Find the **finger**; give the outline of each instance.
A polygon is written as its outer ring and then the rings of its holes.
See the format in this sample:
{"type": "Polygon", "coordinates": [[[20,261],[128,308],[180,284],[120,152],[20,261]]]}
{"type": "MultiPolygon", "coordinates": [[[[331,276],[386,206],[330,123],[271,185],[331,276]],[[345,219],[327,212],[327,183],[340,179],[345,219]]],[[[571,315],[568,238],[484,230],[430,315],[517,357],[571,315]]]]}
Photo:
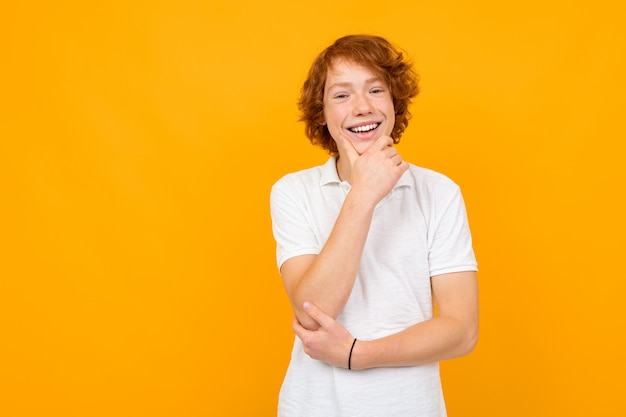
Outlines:
{"type": "Polygon", "coordinates": [[[301,339],[308,330],[302,326],[296,316],[293,316],[292,328],[295,334],[301,339]]]}
{"type": "Polygon", "coordinates": [[[392,162],[393,160],[394,165],[401,165],[401,164],[403,161],[400,155],[397,154],[391,157],[392,162]]]}
{"type": "Polygon", "coordinates": [[[384,149],[388,147],[393,147],[394,143],[392,138],[388,136],[381,136],[381,137],[377,139],[376,143],[378,149],[384,149]]]}
{"type": "Polygon", "coordinates": [[[352,165],[359,155],[350,139],[346,136],[340,133],[337,143],[338,147],[343,153],[346,157],[350,163],[352,165]]]}
{"type": "Polygon", "coordinates": [[[308,315],[318,323],[322,327],[329,327],[334,320],[329,316],[324,313],[316,306],[309,302],[305,302],[303,306],[308,315]]]}
{"type": "Polygon", "coordinates": [[[294,331],[295,332],[297,333],[300,327],[302,327],[296,316],[294,315],[292,323],[292,327],[294,331]]]}
{"type": "Polygon", "coordinates": [[[389,158],[399,157],[400,156],[397,149],[394,147],[392,146],[387,148],[383,150],[385,151],[389,158]]]}

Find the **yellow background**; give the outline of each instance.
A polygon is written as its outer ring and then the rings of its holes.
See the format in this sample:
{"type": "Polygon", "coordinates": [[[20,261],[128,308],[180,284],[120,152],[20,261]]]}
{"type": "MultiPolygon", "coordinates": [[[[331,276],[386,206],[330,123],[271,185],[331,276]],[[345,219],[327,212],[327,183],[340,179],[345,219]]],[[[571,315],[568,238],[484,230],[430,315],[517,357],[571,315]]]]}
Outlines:
{"type": "Polygon", "coordinates": [[[481,340],[473,355],[441,364],[450,416],[624,415],[625,330],[623,258],[626,247],[624,141],[626,34],[623,2],[546,0],[520,2],[452,0],[395,2],[323,0],[312,2],[277,1],[8,1],[0,5],[0,416],[275,416],[276,398],[291,348],[290,311],[276,270],[268,204],[269,186],[285,173],[325,162],[327,155],[307,143],[295,107],[299,89],[313,57],[338,36],[363,32],[384,35],[412,55],[421,76],[422,93],[412,108],[414,117],[399,148],[406,160],[446,173],[463,188],[479,261],[481,292],[481,340]]]}

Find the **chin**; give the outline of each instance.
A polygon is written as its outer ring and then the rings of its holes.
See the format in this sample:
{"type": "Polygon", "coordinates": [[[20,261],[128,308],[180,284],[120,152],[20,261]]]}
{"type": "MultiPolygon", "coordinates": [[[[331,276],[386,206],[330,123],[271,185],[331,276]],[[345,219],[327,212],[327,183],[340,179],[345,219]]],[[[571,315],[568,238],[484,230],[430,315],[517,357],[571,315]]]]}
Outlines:
{"type": "Polygon", "coordinates": [[[371,140],[373,141],[361,142],[355,144],[353,143],[354,146],[356,150],[359,155],[363,154],[375,141],[376,140],[371,140]]]}

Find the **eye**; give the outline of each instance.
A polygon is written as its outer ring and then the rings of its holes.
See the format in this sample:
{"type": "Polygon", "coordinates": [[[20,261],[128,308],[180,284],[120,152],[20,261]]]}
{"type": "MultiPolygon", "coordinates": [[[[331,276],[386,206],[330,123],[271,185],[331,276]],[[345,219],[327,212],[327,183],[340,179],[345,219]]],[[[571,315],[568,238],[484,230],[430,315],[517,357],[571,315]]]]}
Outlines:
{"type": "Polygon", "coordinates": [[[348,97],[348,94],[344,93],[339,93],[334,96],[334,98],[339,99],[343,99],[348,97]]]}
{"type": "Polygon", "coordinates": [[[381,88],[373,88],[371,91],[371,93],[375,94],[379,94],[384,92],[385,90],[381,88]]]}

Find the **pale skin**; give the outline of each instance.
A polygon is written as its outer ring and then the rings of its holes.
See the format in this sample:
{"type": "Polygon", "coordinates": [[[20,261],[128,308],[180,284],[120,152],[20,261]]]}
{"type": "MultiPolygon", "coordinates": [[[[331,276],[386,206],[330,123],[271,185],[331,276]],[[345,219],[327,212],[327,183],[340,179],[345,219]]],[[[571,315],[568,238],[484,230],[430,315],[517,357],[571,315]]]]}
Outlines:
{"type": "MultiPolygon", "coordinates": [[[[367,68],[344,61],[335,61],[328,72],[324,96],[324,113],[327,126],[338,147],[337,171],[341,179],[349,182],[351,186],[328,240],[319,254],[294,257],[285,262],[281,269],[281,276],[295,314],[293,328],[298,337],[302,340],[305,352],[313,358],[340,367],[348,367],[348,356],[354,337],[335,319],[344,307],[352,290],[375,207],[390,191],[409,166],[397,152],[390,135],[395,120],[391,95],[385,83],[367,68]],[[355,128],[364,126],[372,130],[360,132],[355,128]]],[[[478,331],[478,292],[475,272],[467,271],[431,277],[433,295],[438,307],[438,316],[381,339],[366,341],[359,340],[354,347],[351,362],[352,370],[377,367],[414,366],[465,355],[475,347],[478,331]]]]}

